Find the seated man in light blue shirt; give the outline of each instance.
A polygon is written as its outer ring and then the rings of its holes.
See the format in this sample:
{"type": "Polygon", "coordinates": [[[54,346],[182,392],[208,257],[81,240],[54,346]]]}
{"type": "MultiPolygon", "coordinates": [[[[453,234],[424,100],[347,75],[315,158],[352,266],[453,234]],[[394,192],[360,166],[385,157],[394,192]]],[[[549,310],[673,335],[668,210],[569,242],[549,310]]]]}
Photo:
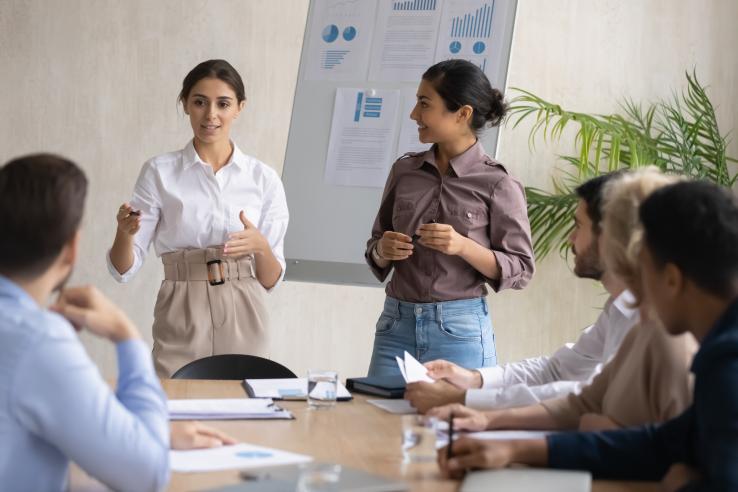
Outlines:
{"type": "Polygon", "coordinates": [[[51,294],[61,288],[71,274],[79,249],[79,230],[88,182],[82,171],[70,161],[52,155],[35,155],[14,160],[0,168],[0,440],[0,483],[5,490],[66,490],[68,464],[71,459],[88,473],[116,490],[145,491],[161,490],[167,483],[169,476],[169,433],[166,399],[154,372],[149,350],[131,321],[114,305],[92,287],[64,289],[51,311],[44,308],[51,294]],[[83,328],[115,343],[118,361],[117,389],[114,395],[86,353],[75,331],[83,328]]]}

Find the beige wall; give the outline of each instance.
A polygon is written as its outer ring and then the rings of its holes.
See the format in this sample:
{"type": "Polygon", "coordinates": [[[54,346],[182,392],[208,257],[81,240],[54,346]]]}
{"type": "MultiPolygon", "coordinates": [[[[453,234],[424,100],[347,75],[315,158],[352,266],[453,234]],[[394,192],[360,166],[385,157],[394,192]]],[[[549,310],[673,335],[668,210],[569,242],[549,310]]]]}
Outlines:
{"type": "MultiPolygon", "coordinates": [[[[117,285],[106,272],[104,255],[115,231],[115,208],[129,196],[142,162],[152,155],[181,147],[190,136],[188,122],[174,103],[183,75],[200,60],[216,57],[229,59],[246,79],[249,106],[233,135],[240,147],[281,171],[307,8],[305,0],[159,1],[67,0],[60,2],[33,0],[3,0],[0,4],[0,162],[22,153],[42,150],[60,152],[80,162],[91,180],[81,261],[73,281],[96,284],[129,312],[149,340],[154,300],[162,270],[153,254],[130,285],[117,285]]],[[[738,2],[723,0],[701,2],[698,10],[690,0],[562,1],[520,0],[508,84],[526,88],[564,106],[584,111],[608,112],[624,94],[640,101],[666,96],[683,85],[683,72],[696,66],[716,105],[723,130],[738,128],[738,29],[738,2]]],[[[379,289],[286,282],[270,298],[274,331],[272,356],[301,373],[309,367],[333,367],[346,376],[363,374],[368,366],[375,322],[384,298],[379,289]]],[[[563,260],[555,255],[540,264],[532,284],[523,292],[506,292],[490,297],[501,362],[550,351],[577,336],[578,331],[595,318],[605,296],[591,281],[574,280],[563,260]]],[[[499,157],[525,184],[548,187],[554,150],[541,144],[534,153],[528,150],[526,129],[503,129],[499,157]]],[[[107,375],[115,372],[114,353],[108,345],[84,335],[89,351],[107,375]]],[[[732,155],[738,154],[738,142],[731,143],[732,155]]]]}

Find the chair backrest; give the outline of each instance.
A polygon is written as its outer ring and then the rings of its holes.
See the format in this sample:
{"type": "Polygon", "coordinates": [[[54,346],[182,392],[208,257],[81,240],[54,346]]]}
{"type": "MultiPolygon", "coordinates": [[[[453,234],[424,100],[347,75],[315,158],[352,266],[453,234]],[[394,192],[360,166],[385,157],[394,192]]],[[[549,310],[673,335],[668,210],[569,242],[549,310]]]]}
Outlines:
{"type": "Polygon", "coordinates": [[[277,362],[257,356],[241,354],[222,354],[203,358],[190,362],[175,372],[172,379],[202,379],[225,380],[261,379],[280,378],[293,378],[297,377],[292,371],[277,362]]]}

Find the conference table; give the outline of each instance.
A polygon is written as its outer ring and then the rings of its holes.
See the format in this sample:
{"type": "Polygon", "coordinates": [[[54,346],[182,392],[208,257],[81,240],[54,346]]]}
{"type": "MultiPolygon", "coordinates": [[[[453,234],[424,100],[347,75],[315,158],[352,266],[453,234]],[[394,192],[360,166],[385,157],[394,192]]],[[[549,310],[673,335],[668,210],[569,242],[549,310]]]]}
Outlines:
{"type": "MultiPolygon", "coordinates": [[[[386,412],[366,402],[373,397],[356,394],[351,402],[338,402],[333,409],[310,410],[306,402],[296,401],[280,402],[280,406],[291,411],[295,415],[295,420],[271,420],[267,421],[249,420],[211,421],[207,423],[228,433],[240,441],[312,456],[316,461],[332,463],[407,482],[413,492],[450,492],[459,490],[460,481],[442,479],[436,463],[403,465],[401,446],[401,417],[386,412]]],[[[170,399],[198,398],[239,398],[247,396],[238,381],[184,380],[165,380],[161,383],[170,399]]],[[[173,473],[167,491],[199,491],[239,483],[239,472],[235,470],[203,473],[173,473]]],[[[649,492],[659,490],[657,484],[628,482],[594,481],[592,490],[596,492],[615,492],[626,491],[649,492]]],[[[97,491],[92,481],[74,466],[70,478],[71,490],[97,491]]]]}

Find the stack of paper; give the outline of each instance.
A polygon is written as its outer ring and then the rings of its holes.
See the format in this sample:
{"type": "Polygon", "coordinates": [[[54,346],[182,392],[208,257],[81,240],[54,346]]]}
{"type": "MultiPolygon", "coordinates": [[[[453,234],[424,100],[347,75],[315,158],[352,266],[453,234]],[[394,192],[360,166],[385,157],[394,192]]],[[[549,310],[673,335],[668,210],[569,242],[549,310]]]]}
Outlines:
{"type": "Polygon", "coordinates": [[[176,472],[206,472],[231,469],[242,469],[297,464],[312,461],[311,457],[279,450],[242,443],[236,445],[207,449],[180,451],[170,451],[170,468],[176,472]]]}
{"type": "Polygon", "coordinates": [[[245,419],[292,419],[293,415],[274,404],[273,399],[251,399],[242,398],[238,399],[196,399],[168,400],[168,407],[171,420],[222,420],[245,419]]]}
{"type": "Polygon", "coordinates": [[[406,351],[404,353],[404,360],[396,356],[396,360],[403,377],[407,383],[411,383],[423,381],[431,383],[435,382],[429,375],[428,377],[427,369],[416,359],[406,351]]]}
{"type": "MultiPolygon", "coordinates": [[[[286,378],[284,379],[248,379],[244,380],[243,385],[248,395],[252,398],[271,398],[277,400],[307,400],[307,378],[286,378]]],[[[345,401],[353,399],[351,394],[342,383],[337,382],[337,401],[345,401]]]]}

